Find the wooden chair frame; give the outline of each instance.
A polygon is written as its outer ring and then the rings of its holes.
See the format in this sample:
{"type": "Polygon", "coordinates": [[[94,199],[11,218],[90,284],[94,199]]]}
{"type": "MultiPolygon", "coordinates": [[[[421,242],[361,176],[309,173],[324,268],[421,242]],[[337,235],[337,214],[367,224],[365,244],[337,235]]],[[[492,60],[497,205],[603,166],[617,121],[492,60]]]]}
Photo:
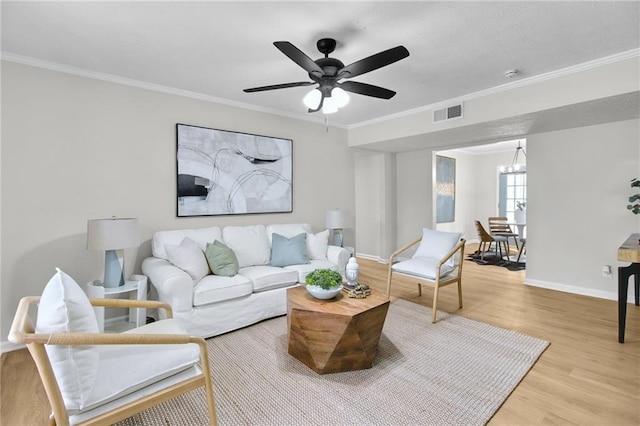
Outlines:
{"type": "Polygon", "coordinates": [[[508,257],[509,255],[508,241],[500,241],[495,239],[493,235],[486,231],[486,230],[480,221],[476,220],[475,223],[476,228],[480,242],[478,249],[478,252],[480,255],[481,260],[484,260],[484,256],[486,252],[491,250],[492,243],[496,242],[496,252],[499,252],[501,258],[503,257],[502,250],[503,245],[508,257]]]}
{"type": "Polygon", "coordinates": [[[492,216],[488,218],[489,230],[492,235],[502,236],[506,237],[507,253],[508,257],[510,253],[509,242],[509,238],[513,238],[516,247],[516,251],[519,251],[518,237],[519,237],[518,233],[514,232],[511,227],[508,223],[508,218],[500,216],[492,216]]]}
{"type": "MultiPolygon", "coordinates": [[[[69,426],[69,415],[66,408],[44,345],[96,345],[181,344],[194,343],[199,346],[200,353],[201,373],[182,382],[173,385],[80,423],[77,425],[110,425],[186,392],[205,386],[210,425],[217,425],[214,394],[205,340],[201,337],[176,334],[133,334],[71,333],[53,333],[49,334],[35,333],[33,323],[28,313],[30,305],[39,303],[40,297],[33,296],[21,298],[10,330],[9,341],[26,345],[35,362],[53,412],[50,421],[50,425],[69,426]]],[[[165,309],[168,319],[173,316],[170,305],[155,301],[145,301],[118,299],[93,299],[89,301],[95,307],[165,309]]]]}
{"type": "Polygon", "coordinates": [[[457,283],[459,308],[463,308],[462,295],[462,272],[464,260],[465,239],[461,239],[452,250],[439,260],[436,266],[437,274],[435,280],[433,280],[401,272],[393,271],[392,267],[397,256],[422,241],[422,236],[404,246],[392,253],[389,260],[389,264],[387,286],[387,297],[390,297],[393,272],[397,274],[417,280],[418,288],[418,295],[422,297],[422,284],[426,285],[434,289],[432,316],[432,323],[436,323],[438,294],[440,288],[452,284],[457,283]],[[443,278],[440,277],[441,266],[459,252],[460,254],[460,260],[457,266],[457,273],[443,278]]]}

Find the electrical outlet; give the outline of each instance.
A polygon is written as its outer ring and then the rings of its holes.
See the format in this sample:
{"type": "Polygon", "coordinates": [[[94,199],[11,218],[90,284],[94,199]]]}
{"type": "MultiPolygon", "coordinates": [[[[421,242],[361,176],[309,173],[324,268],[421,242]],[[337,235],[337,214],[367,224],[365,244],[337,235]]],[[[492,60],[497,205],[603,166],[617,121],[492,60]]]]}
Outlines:
{"type": "Polygon", "coordinates": [[[605,278],[612,278],[612,270],[610,265],[604,265],[602,269],[602,277],[605,278]]]}

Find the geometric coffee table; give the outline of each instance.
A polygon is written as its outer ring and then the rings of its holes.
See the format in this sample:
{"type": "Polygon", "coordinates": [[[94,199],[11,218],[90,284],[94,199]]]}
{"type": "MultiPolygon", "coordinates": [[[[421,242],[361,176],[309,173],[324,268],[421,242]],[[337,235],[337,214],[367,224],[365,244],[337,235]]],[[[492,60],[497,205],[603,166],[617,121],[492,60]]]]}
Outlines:
{"type": "Polygon", "coordinates": [[[372,294],[363,299],[350,298],[342,292],[333,299],[323,300],[314,298],[303,286],[287,289],[288,353],[318,373],[323,374],[370,368],[374,359],[389,305],[389,301],[386,295],[372,289],[372,294]]]}

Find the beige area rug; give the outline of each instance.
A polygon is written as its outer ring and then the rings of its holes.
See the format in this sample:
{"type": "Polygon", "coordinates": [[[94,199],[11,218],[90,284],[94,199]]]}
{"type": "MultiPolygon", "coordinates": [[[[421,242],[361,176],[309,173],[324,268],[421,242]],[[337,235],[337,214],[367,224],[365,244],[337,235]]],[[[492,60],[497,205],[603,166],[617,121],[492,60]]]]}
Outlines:
{"type": "MultiPolygon", "coordinates": [[[[249,327],[207,340],[209,349],[220,425],[485,425],[546,349],[548,342],[457,316],[439,312],[440,322],[430,324],[431,309],[401,299],[390,305],[374,365],[371,369],[324,375],[317,374],[287,353],[287,329],[286,317],[271,319],[249,327]]],[[[202,425],[208,423],[203,390],[197,390],[121,422],[121,425],[202,425]]]]}

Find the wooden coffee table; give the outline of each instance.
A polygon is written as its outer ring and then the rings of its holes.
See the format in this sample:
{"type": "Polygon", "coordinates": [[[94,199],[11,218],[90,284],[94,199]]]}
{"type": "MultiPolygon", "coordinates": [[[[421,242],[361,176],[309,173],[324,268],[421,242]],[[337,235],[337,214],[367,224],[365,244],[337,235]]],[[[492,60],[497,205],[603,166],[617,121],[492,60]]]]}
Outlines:
{"type": "Polygon", "coordinates": [[[304,286],[287,289],[288,353],[318,373],[323,374],[370,368],[374,359],[389,305],[388,297],[373,289],[371,295],[363,299],[350,298],[343,292],[333,299],[327,300],[319,300],[310,295],[304,286]]]}

